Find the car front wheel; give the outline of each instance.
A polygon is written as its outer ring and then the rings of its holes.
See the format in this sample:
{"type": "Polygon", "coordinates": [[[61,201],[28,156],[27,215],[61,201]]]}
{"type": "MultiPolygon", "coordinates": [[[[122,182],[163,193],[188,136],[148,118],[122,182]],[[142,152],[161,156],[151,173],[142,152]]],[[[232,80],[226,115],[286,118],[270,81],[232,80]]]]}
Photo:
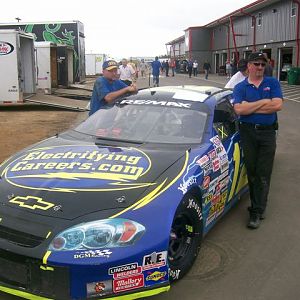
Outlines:
{"type": "Polygon", "coordinates": [[[171,282],[182,278],[189,270],[192,266],[197,256],[200,249],[202,238],[202,231],[203,227],[202,222],[202,210],[201,205],[195,197],[191,195],[186,195],[178,207],[174,217],[170,234],[169,248],[168,251],[169,277],[171,282]]]}

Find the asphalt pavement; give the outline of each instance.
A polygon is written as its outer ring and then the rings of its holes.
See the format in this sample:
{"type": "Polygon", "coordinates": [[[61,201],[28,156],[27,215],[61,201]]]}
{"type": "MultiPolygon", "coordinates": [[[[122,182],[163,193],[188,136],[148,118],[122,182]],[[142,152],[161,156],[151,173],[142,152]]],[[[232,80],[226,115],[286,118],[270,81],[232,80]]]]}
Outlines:
{"type": "MultiPolygon", "coordinates": [[[[199,73],[197,77],[192,76],[190,79],[187,74],[183,74],[179,73],[181,74],[175,74],[175,76],[173,77],[169,75],[169,78],[164,75],[160,76],[160,86],[173,85],[180,85],[184,84],[185,85],[193,84],[200,85],[198,84],[205,85],[209,85],[221,87],[224,87],[228,80],[226,76],[219,76],[214,74],[210,74],[207,81],[206,79],[205,81],[204,74],[200,74],[199,73]]],[[[139,77],[137,81],[137,85],[139,89],[141,88],[145,88],[153,86],[153,83],[152,76],[148,74],[147,78],[143,78],[139,77]]]]}

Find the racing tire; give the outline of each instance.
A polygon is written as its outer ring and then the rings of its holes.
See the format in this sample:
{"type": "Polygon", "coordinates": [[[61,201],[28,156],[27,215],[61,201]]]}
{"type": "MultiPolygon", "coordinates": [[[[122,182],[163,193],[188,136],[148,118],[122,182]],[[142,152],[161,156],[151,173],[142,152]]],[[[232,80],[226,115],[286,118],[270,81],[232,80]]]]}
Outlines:
{"type": "Polygon", "coordinates": [[[201,204],[193,195],[186,195],[178,207],[173,220],[170,236],[168,253],[169,275],[169,280],[172,282],[181,279],[191,268],[199,252],[201,244],[203,231],[202,210],[201,204]]]}

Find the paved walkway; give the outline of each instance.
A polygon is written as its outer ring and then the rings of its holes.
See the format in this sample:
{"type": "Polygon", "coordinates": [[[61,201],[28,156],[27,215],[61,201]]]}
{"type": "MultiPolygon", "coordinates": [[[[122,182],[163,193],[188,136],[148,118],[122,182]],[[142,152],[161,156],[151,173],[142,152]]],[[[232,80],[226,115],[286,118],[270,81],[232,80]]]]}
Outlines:
{"type": "MultiPolygon", "coordinates": [[[[175,85],[185,85],[189,84],[204,85],[209,85],[213,86],[224,87],[229,80],[226,76],[221,76],[214,74],[209,74],[208,80],[204,79],[204,74],[200,74],[196,77],[189,78],[187,74],[177,74],[173,77],[169,77],[163,76],[165,75],[160,76],[160,86],[175,85]]],[[[285,80],[280,82],[285,100],[292,101],[300,103],[300,85],[289,85],[285,80]]],[[[138,78],[137,84],[139,89],[143,88],[147,88],[152,85],[152,77],[148,78],[138,78]]]]}

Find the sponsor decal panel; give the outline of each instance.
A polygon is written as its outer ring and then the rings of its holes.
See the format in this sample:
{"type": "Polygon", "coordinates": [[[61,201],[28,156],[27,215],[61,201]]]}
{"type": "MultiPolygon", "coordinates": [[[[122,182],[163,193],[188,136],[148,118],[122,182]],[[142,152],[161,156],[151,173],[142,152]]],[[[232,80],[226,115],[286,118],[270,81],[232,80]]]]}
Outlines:
{"type": "Polygon", "coordinates": [[[221,145],[221,141],[218,136],[215,136],[211,138],[210,141],[216,146],[217,146],[221,145]]]}
{"type": "Polygon", "coordinates": [[[212,167],[212,163],[210,162],[205,166],[203,168],[203,172],[204,176],[206,176],[212,173],[213,169],[212,167]]]}
{"type": "Polygon", "coordinates": [[[202,220],[202,213],[200,205],[195,201],[193,200],[195,199],[190,198],[192,199],[188,199],[188,204],[187,208],[191,208],[195,209],[197,213],[200,220],[202,220]]]}
{"type": "Polygon", "coordinates": [[[217,158],[217,155],[215,150],[212,150],[208,152],[208,155],[211,160],[213,160],[217,158]]]}
{"type": "Polygon", "coordinates": [[[4,171],[5,179],[11,184],[20,187],[64,192],[77,191],[100,191],[137,188],[151,185],[152,183],[143,182],[140,185],[135,182],[148,172],[151,166],[151,162],[148,156],[140,150],[133,148],[104,147],[100,148],[92,146],[74,146],[61,146],[33,149],[20,156],[8,165],[4,171]]]}
{"type": "Polygon", "coordinates": [[[143,274],[139,274],[137,275],[119,279],[113,280],[113,289],[114,293],[118,293],[130,290],[139,288],[144,287],[144,276],[143,274]]]}
{"type": "Polygon", "coordinates": [[[203,186],[202,186],[204,190],[208,189],[210,182],[210,176],[205,176],[203,180],[203,186]]]}
{"type": "Polygon", "coordinates": [[[101,257],[105,258],[109,258],[112,253],[110,250],[106,249],[102,250],[89,250],[77,252],[74,255],[74,259],[78,259],[101,258],[101,257]]]}
{"type": "Polygon", "coordinates": [[[179,269],[175,270],[171,270],[169,267],[169,277],[173,279],[174,280],[178,280],[179,278],[179,277],[181,270],[179,269]]]}
{"type": "Polygon", "coordinates": [[[196,178],[194,177],[190,177],[186,182],[185,180],[182,184],[181,182],[180,186],[177,188],[182,191],[183,195],[184,194],[187,192],[188,188],[188,187],[192,186],[192,185],[197,183],[196,178]]]}
{"type": "Polygon", "coordinates": [[[203,167],[207,165],[209,162],[209,157],[206,155],[203,156],[198,160],[196,162],[199,166],[203,167]]]}
{"type": "Polygon", "coordinates": [[[8,55],[9,54],[13,52],[14,51],[14,47],[13,45],[9,43],[4,41],[0,41],[0,56],[8,55]]]}
{"type": "Polygon", "coordinates": [[[129,100],[125,99],[127,100],[122,100],[120,104],[127,104],[144,105],[163,106],[169,106],[185,108],[190,108],[191,106],[191,104],[187,103],[171,101],[167,101],[149,100],[129,100]]]}
{"type": "Polygon", "coordinates": [[[166,265],[167,257],[167,251],[164,251],[160,252],[154,252],[148,255],[144,256],[143,261],[143,270],[158,268],[166,265]]]}
{"type": "Polygon", "coordinates": [[[106,280],[108,281],[103,281],[87,283],[87,298],[92,297],[109,295],[112,294],[112,280],[106,280]]]}
{"type": "Polygon", "coordinates": [[[217,172],[220,168],[220,163],[219,159],[216,159],[212,161],[213,171],[213,172],[217,172]]]}
{"type": "Polygon", "coordinates": [[[212,201],[213,195],[212,193],[207,193],[203,195],[204,201],[204,205],[207,205],[212,201]]]}
{"type": "Polygon", "coordinates": [[[151,286],[151,285],[160,283],[168,280],[168,267],[166,266],[162,267],[161,268],[148,270],[144,272],[145,284],[145,286],[151,286]]]}
{"type": "Polygon", "coordinates": [[[113,278],[116,279],[127,277],[139,274],[143,273],[142,272],[142,267],[137,265],[139,264],[137,263],[132,263],[128,264],[115,267],[109,269],[109,275],[113,275],[113,278]]]}

